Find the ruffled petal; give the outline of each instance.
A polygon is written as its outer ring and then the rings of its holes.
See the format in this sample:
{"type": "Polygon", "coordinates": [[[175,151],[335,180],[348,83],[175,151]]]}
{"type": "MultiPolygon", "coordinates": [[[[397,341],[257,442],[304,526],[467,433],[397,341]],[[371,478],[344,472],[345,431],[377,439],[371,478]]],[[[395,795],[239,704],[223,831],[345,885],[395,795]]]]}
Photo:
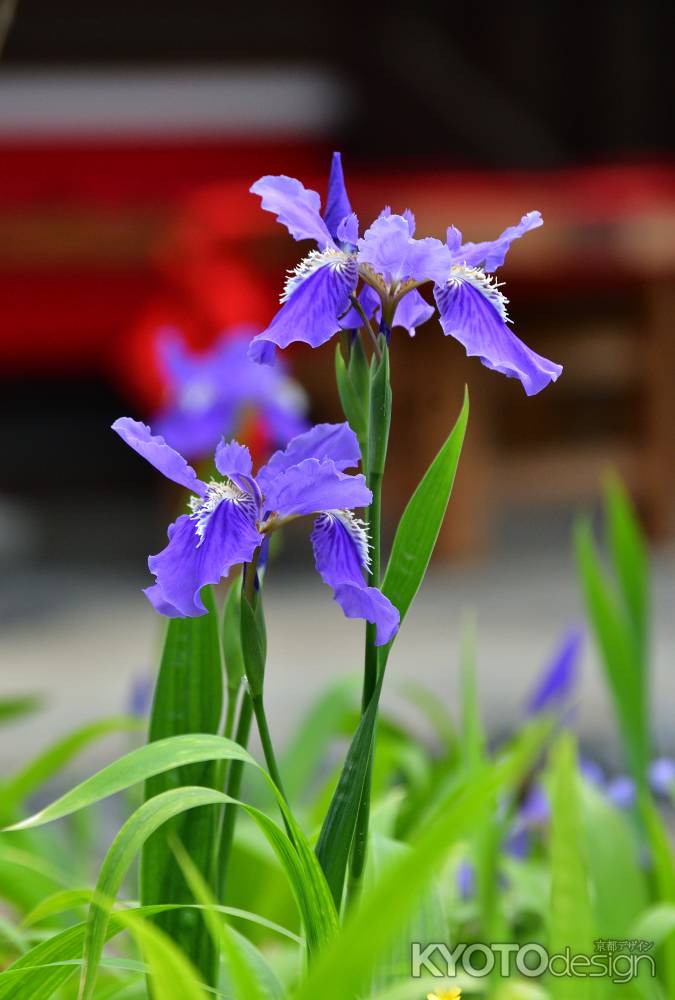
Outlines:
{"type": "Polygon", "coordinates": [[[348,216],[353,213],[346,189],[340,152],[333,152],[329,178],[325,212],[323,216],[326,227],[333,238],[340,238],[338,231],[340,224],[348,216]]]}
{"type": "Polygon", "coordinates": [[[242,500],[222,499],[201,522],[201,535],[195,515],[181,515],[168,530],[169,544],[159,553],[150,557],[148,561],[149,570],[156,576],[156,585],[147,589],[146,594],[158,612],[171,617],[193,617],[205,614],[207,610],[200,597],[201,588],[208,584],[216,584],[236,564],[249,561],[264,538],[256,529],[256,508],[249,496],[242,500]]]}
{"type": "Polygon", "coordinates": [[[305,187],[299,180],[283,175],[277,176],[265,175],[251,186],[250,192],[261,197],[261,208],[275,214],[279,222],[286,227],[292,237],[297,240],[308,239],[315,240],[321,249],[334,244],[329,230],[321,216],[321,201],[318,193],[305,187]]]}
{"type": "Polygon", "coordinates": [[[434,307],[428,303],[416,289],[405,294],[398,304],[394,315],[393,326],[400,326],[407,330],[410,336],[415,336],[416,328],[426,322],[435,312],[434,307]]]}
{"type": "Polygon", "coordinates": [[[327,251],[323,254],[310,255],[287,285],[288,297],[266,331],[254,338],[249,349],[249,356],[257,362],[268,363],[273,359],[274,347],[287,348],[291,343],[302,342],[316,348],[328,340],[339,330],[339,318],[348,310],[350,296],[356,287],[358,279],[356,257],[337,251],[327,251]]]}
{"type": "Polygon", "coordinates": [[[368,544],[364,526],[347,510],[334,509],[322,513],[315,522],[311,538],[314,551],[316,568],[322,578],[333,590],[335,599],[347,617],[365,619],[376,626],[376,645],[384,645],[392,639],[398,628],[400,620],[399,612],[377,588],[367,586],[363,576],[363,570],[368,564],[368,544]]]}
{"type": "Polygon", "coordinates": [[[477,243],[468,242],[455,249],[454,261],[474,267],[482,265],[485,271],[492,272],[502,265],[512,242],[529,231],[543,225],[543,220],[539,211],[531,211],[524,215],[518,224],[506,228],[496,240],[477,243]]]}
{"type": "Polygon", "coordinates": [[[365,233],[363,238],[359,240],[359,261],[370,265],[375,271],[384,275],[387,281],[400,281],[410,278],[419,281],[432,280],[439,284],[444,282],[449,274],[452,261],[448,247],[439,240],[432,238],[417,240],[410,235],[410,221],[402,215],[381,215],[365,233]]]}
{"type": "Polygon", "coordinates": [[[195,471],[180,454],[167,444],[163,437],[153,435],[150,427],[131,418],[126,417],[117,419],[111,427],[126,443],[169,479],[185,487],[192,492],[204,496],[207,487],[197,476],[195,471]]]}
{"type": "Polygon", "coordinates": [[[341,472],[332,461],[309,458],[281,472],[269,481],[267,488],[263,490],[265,498],[265,509],[276,513],[281,517],[308,515],[334,508],[355,508],[368,506],[372,500],[372,494],[366,485],[363,474],[351,475],[341,472]]]}
{"type": "Polygon", "coordinates": [[[252,459],[248,448],[235,440],[229,441],[221,440],[217,447],[215,455],[215,464],[218,471],[222,476],[233,478],[238,475],[249,477],[252,475],[252,459]]]}
{"type": "Polygon", "coordinates": [[[316,425],[304,433],[297,436],[291,440],[285,449],[274,453],[267,464],[258,471],[257,479],[264,492],[278,474],[312,457],[321,462],[330,460],[339,471],[355,467],[360,461],[360,450],[357,437],[346,421],[339,424],[325,423],[316,425]]]}
{"type": "Polygon", "coordinates": [[[434,292],[444,333],[453,337],[463,344],[468,356],[477,356],[486,367],[521,381],[527,395],[534,395],[558,378],[562,371],[561,366],[537,354],[524,344],[507,326],[504,299],[483,273],[467,270],[462,277],[454,277],[443,287],[435,287],[434,292]]]}

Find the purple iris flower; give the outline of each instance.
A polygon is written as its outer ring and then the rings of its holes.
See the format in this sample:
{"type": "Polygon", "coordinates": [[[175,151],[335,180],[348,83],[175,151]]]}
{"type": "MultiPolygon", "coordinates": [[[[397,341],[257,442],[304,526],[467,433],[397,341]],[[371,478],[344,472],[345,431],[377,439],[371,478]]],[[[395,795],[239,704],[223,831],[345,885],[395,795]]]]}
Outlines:
{"type": "Polygon", "coordinates": [[[463,243],[460,231],[450,226],[445,243],[435,238],[415,238],[415,216],[407,209],[401,216],[386,208],[360,238],[358,220],[351,208],[344,181],[340,153],[334,153],[329,177],[327,203],[322,215],[320,196],[292,177],[264,175],[249,190],[262,198],[262,208],[274,213],[295,240],[311,239],[317,244],[290,275],[281,298],[282,306],[267,329],[252,340],[251,358],[269,364],[277,349],[299,341],[318,348],[341,328],[359,327],[363,320],[354,306],[356,298],[369,319],[384,308],[392,326],[401,326],[411,333],[433,313],[433,307],[426,303],[416,288],[431,281],[443,332],[459,340],[469,356],[477,356],[486,367],[520,380],[529,396],[537,393],[559,376],[563,368],[530,350],[511,330],[507,308],[508,302],[492,273],[502,265],[512,241],[544,223],[539,212],[529,212],[494,240],[480,243],[463,243]]]}
{"type": "Polygon", "coordinates": [[[282,366],[264,367],[253,363],[248,356],[248,347],[255,330],[245,326],[226,332],[208,351],[192,352],[175,330],[164,330],[158,341],[159,357],[167,379],[169,394],[168,403],[153,421],[154,428],[171,446],[192,459],[200,459],[212,453],[221,437],[236,433],[239,424],[248,411],[259,415],[265,420],[275,445],[283,446],[293,437],[307,429],[307,423],[304,417],[307,407],[306,397],[297,383],[290,378],[282,366]]]}
{"type": "Polygon", "coordinates": [[[218,583],[234,565],[249,562],[271,533],[288,521],[304,515],[316,516],[311,538],[317,570],[347,617],[363,618],[376,625],[377,645],[388,643],[398,628],[399,612],[378,589],[365,585],[363,572],[369,565],[369,544],[364,526],[351,510],[369,505],[373,497],[362,474],[347,474],[343,470],[357,466],[360,454],[357,438],[347,424],[320,424],[291,440],[285,450],[276,452],[254,477],[249,449],[237,442],[222,439],[215,451],[215,466],[222,479],[203,482],[186,460],[160,436],[154,436],[148,426],[130,418],[119,418],[112,426],[122,439],[164,475],[190,491],[189,513],[181,515],[168,529],[169,544],[158,554],[150,557],[147,563],[157,582],[144,591],[157,611],[169,617],[197,617],[207,612],[199,594],[204,585],[218,583]]]}
{"type": "Polygon", "coordinates": [[[652,788],[656,794],[665,798],[670,798],[675,796],[675,761],[671,758],[661,757],[653,760],[649,767],[649,781],[652,788]]]}
{"type": "Polygon", "coordinates": [[[583,631],[578,628],[570,628],[564,635],[527,702],[526,711],[529,716],[545,711],[561,709],[569,699],[577,683],[578,677],[578,664],[583,642],[583,631]]]}

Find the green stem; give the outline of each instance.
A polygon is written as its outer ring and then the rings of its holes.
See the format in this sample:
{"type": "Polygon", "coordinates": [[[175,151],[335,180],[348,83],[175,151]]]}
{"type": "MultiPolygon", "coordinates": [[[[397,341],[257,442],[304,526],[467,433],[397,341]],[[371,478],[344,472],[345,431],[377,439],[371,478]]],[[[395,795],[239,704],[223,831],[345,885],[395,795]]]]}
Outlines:
{"type": "MultiPolygon", "coordinates": [[[[218,871],[219,875],[218,896],[221,901],[225,900],[226,879],[233,840],[238,806],[233,803],[228,803],[224,809],[218,857],[218,871]]],[[[236,733],[235,740],[243,749],[247,747],[250,732],[253,713],[253,704],[249,694],[246,690],[242,699],[236,733]]],[[[227,795],[234,799],[239,799],[243,773],[244,762],[235,760],[230,763],[227,782],[225,790],[227,795]]]]}
{"type": "MultiPolygon", "coordinates": [[[[348,902],[352,903],[358,894],[365,866],[367,854],[372,774],[372,748],[371,751],[358,815],[350,862],[350,870],[348,890],[348,902]]],[[[373,494],[373,499],[367,514],[367,521],[371,542],[371,564],[368,577],[369,586],[379,587],[381,575],[381,519],[382,475],[378,473],[372,473],[369,485],[373,494]]],[[[364,676],[362,695],[362,714],[366,710],[376,688],[378,676],[378,656],[376,642],[376,626],[367,622],[365,643],[364,676]]]]}
{"type": "Polygon", "coordinates": [[[287,800],[283,787],[282,781],[273,746],[264,706],[262,693],[256,695],[252,697],[253,706],[262,746],[265,759],[270,776],[274,782],[284,799],[287,800]]]}

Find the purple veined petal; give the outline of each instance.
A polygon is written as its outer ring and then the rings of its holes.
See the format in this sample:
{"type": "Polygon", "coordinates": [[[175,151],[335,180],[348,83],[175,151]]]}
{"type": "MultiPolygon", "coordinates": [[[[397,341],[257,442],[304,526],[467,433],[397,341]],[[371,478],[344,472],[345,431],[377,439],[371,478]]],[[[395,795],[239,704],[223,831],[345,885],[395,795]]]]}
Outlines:
{"type": "Polygon", "coordinates": [[[397,305],[393,322],[393,327],[400,326],[407,330],[410,336],[414,337],[416,333],[416,328],[426,322],[435,312],[434,307],[428,303],[415,288],[404,295],[397,305]]]}
{"type": "Polygon", "coordinates": [[[455,252],[459,250],[462,242],[462,235],[460,230],[452,224],[451,226],[447,227],[446,234],[446,244],[454,258],[455,252]]]}
{"type": "MultiPolygon", "coordinates": [[[[340,225],[346,217],[352,215],[352,209],[346,189],[340,152],[334,152],[332,158],[327,191],[326,206],[323,217],[327,230],[333,238],[343,239],[338,231],[340,225]]],[[[350,243],[356,240],[349,240],[350,243]]]]}
{"type": "Polygon", "coordinates": [[[167,444],[161,436],[154,436],[148,426],[131,418],[126,417],[117,419],[111,427],[125,442],[159,471],[169,479],[202,496],[206,494],[206,486],[197,476],[195,471],[180,454],[167,444]]]}
{"type": "Polygon", "coordinates": [[[321,215],[321,201],[318,193],[305,187],[299,180],[283,175],[277,176],[265,175],[251,186],[250,192],[261,197],[261,208],[275,214],[278,222],[285,226],[295,240],[311,239],[316,241],[320,249],[334,245],[332,237],[321,215]]]}
{"type": "Polygon", "coordinates": [[[653,791],[658,795],[665,798],[672,797],[675,793],[675,759],[664,757],[654,759],[650,764],[648,771],[649,781],[653,791]]]}
{"type": "Polygon", "coordinates": [[[607,783],[605,790],[607,796],[618,809],[629,809],[634,805],[636,798],[636,789],[634,780],[626,775],[620,775],[607,783]]]}
{"type": "Polygon", "coordinates": [[[368,506],[372,500],[372,492],[367,488],[363,474],[351,475],[341,472],[331,460],[320,461],[314,458],[309,458],[268,478],[265,486],[260,482],[265,498],[265,509],[276,513],[281,517],[309,515],[334,508],[355,508],[368,506]]]}
{"type": "Polygon", "coordinates": [[[356,287],[358,279],[356,256],[330,250],[322,254],[310,254],[289,280],[286,287],[286,300],[266,330],[253,339],[248,353],[252,360],[267,363],[273,358],[273,348],[258,346],[264,344],[271,344],[286,349],[291,343],[302,342],[317,348],[331,338],[340,328],[339,320],[349,307],[349,299],[356,287]]]}
{"type": "Polygon", "coordinates": [[[341,244],[356,248],[359,236],[359,220],[355,213],[349,213],[339,224],[337,230],[337,238],[341,244]]]}
{"type": "Polygon", "coordinates": [[[524,344],[507,326],[506,300],[489,278],[480,270],[455,267],[451,278],[443,287],[435,286],[434,294],[440,316],[441,325],[446,336],[452,336],[464,345],[467,356],[477,356],[486,367],[521,381],[527,395],[534,395],[558,378],[562,371],[561,366],[537,354],[524,344]]]}
{"type": "Polygon", "coordinates": [[[237,475],[249,477],[252,475],[252,460],[249,449],[235,440],[225,441],[223,438],[217,446],[215,454],[215,464],[218,471],[221,475],[232,479],[237,475]]]}
{"type": "Polygon", "coordinates": [[[186,411],[176,406],[165,409],[156,417],[154,422],[157,433],[162,436],[171,447],[193,460],[203,459],[213,454],[218,442],[223,435],[234,432],[236,421],[236,407],[226,403],[219,403],[202,411],[186,411]]]}
{"type": "Polygon", "coordinates": [[[363,576],[363,569],[367,567],[369,561],[367,536],[364,527],[348,509],[327,510],[316,519],[311,537],[317,570],[322,578],[333,590],[334,598],[348,618],[363,618],[376,626],[376,645],[386,645],[396,633],[400,622],[399,612],[377,588],[367,586],[363,576]]]}
{"type": "Polygon", "coordinates": [[[197,617],[207,612],[200,596],[201,588],[208,584],[216,584],[236,564],[250,561],[256,549],[264,540],[256,528],[256,508],[250,497],[235,499],[208,497],[201,507],[197,507],[193,515],[181,515],[168,530],[169,544],[159,553],[149,558],[148,565],[156,580],[156,584],[144,591],[158,612],[169,617],[197,617]]]}
{"type": "MultiPolygon", "coordinates": [[[[369,321],[377,314],[378,316],[381,311],[381,299],[377,292],[369,285],[364,285],[358,295],[358,299],[361,306],[369,321]]],[[[345,315],[340,318],[340,328],[347,330],[352,330],[359,329],[363,324],[363,320],[359,312],[352,306],[345,315]]]]}
{"type": "Polygon", "coordinates": [[[439,240],[430,237],[420,240],[414,239],[410,236],[408,220],[402,216],[393,214],[378,218],[359,241],[359,261],[368,264],[388,281],[401,281],[411,278],[418,281],[431,280],[438,284],[444,283],[450,273],[452,258],[447,246],[439,240]]]}
{"type": "Polygon", "coordinates": [[[267,464],[259,470],[257,478],[264,492],[280,473],[310,458],[320,461],[330,460],[339,471],[355,467],[359,464],[361,456],[357,436],[346,421],[338,424],[326,423],[315,425],[309,430],[293,438],[285,449],[274,453],[267,464]]]}
{"type": "Polygon", "coordinates": [[[527,715],[533,715],[548,710],[560,709],[571,696],[578,681],[579,659],[583,644],[583,631],[575,627],[567,630],[543,672],[527,701],[525,710],[527,715]]]}
{"type": "Polygon", "coordinates": [[[476,243],[468,242],[455,249],[453,256],[455,263],[460,263],[472,267],[482,266],[486,272],[492,272],[502,265],[512,242],[531,230],[543,226],[543,220],[539,211],[530,211],[522,217],[518,224],[507,227],[495,240],[476,243]]]}

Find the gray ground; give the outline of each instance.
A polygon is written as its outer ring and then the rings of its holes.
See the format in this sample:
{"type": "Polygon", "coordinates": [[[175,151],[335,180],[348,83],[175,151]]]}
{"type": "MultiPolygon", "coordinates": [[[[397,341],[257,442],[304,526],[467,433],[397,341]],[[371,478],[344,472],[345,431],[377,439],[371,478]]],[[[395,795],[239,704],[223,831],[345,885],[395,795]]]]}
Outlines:
{"type": "MultiPolygon", "coordinates": [[[[160,640],[160,625],[139,590],[145,579],[58,570],[14,576],[0,631],[0,696],[39,692],[47,700],[43,711],[27,721],[0,727],[0,771],[4,773],[77,724],[126,709],[133,683],[155,664],[160,640]]],[[[582,618],[568,547],[561,544],[523,555],[519,546],[472,567],[433,571],[417,599],[395,648],[387,681],[387,698],[401,710],[404,702],[395,691],[409,677],[434,689],[450,712],[454,706],[458,661],[458,624],[464,608],[475,611],[478,621],[478,649],[481,700],[492,733],[517,724],[524,696],[564,626],[582,618]]],[[[266,602],[270,648],[268,675],[269,714],[276,737],[283,740],[292,730],[306,706],[331,678],[359,671],[362,629],[359,623],[345,621],[326,589],[314,574],[270,574],[266,602]]],[[[675,752],[675,731],[672,708],[675,703],[675,617],[673,613],[675,551],[660,552],[654,562],[654,660],[653,709],[661,751],[675,752]]],[[[610,762],[617,752],[613,720],[591,644],[587,643],[583,662],[577,726],[588,749],[610,762]]],[[[113,741],[90,752],[78,767],[87,771],[117,748],[113,741]]]]}

